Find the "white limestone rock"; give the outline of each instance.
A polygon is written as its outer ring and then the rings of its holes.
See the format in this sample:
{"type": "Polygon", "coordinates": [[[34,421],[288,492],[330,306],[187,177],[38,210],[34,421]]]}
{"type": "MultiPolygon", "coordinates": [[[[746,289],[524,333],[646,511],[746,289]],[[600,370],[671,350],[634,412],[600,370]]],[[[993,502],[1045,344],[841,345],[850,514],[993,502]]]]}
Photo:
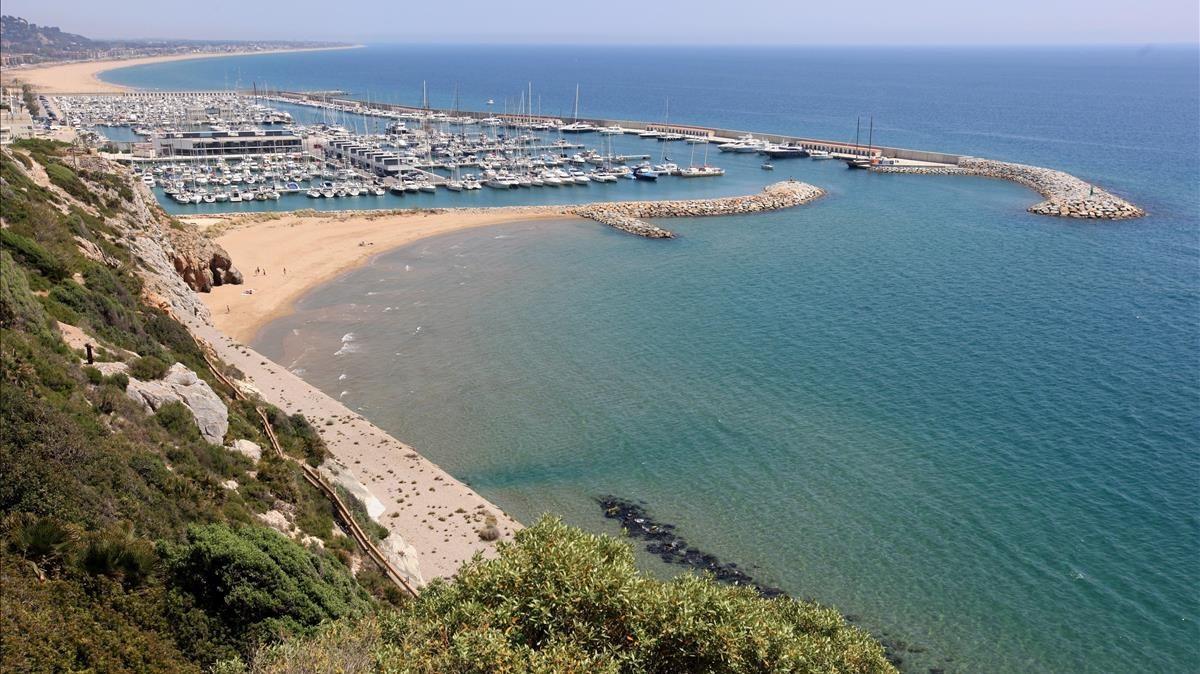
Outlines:
{"type": "Polygon", "coordinates": [[[119,373],[124,374],[128,373],[129,367],[126,363],[118,361],[112,362],[97,362],[90,366],[98,370],[103,376],[111,376],[119,373]]]}
{"type": "Polygon", "coordinates": [[[371,519],[376,520],[385,512],[386,508],[382,502],[370,492],[368,488],[355,478],[352,472],[346,467],[336,464],[331,464],[327,462],[320,467],[320,471],[330,482],[341,486],[363,503],[371,519]]]}
{"type": "Polygon", "coordinates": [[[262,450],[260,446],[251,441],[243,439],[238,439],[233,441],[228,447],[229,450],[243,455],[255,462],[260,461],[262,454],[262,450]]]}
{"type": "Polygon", "coordinates": [[[228,429],[228,409],[220,398],[204,380],[198,378],[195,373],[180,363],[174,363],[162,380],[146,381],[131,378],[125,394],[135,401],[140,403],[150,412],[156,411],[164,404],[174,401],[180,401],[190,410],[203,438],[213,444],[221,444],[228,429]]]}

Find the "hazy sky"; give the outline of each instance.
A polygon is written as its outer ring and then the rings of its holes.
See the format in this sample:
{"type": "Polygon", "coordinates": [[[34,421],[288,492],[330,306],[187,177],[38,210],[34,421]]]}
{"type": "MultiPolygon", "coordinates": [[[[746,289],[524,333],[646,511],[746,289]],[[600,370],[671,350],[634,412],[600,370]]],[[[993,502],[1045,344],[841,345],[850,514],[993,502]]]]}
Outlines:
{"type": "Polygon", "coordinates": [[[1200,12],[1198,0],[1001,0],[989,3],[966,0],[703,0],[487,0],[290,0],[3,0],[3,12],[94,38],[140,37],[333,40],[363,42],[517,42],[807,44],[1054,44],[1200,42],[1200,12]]]}

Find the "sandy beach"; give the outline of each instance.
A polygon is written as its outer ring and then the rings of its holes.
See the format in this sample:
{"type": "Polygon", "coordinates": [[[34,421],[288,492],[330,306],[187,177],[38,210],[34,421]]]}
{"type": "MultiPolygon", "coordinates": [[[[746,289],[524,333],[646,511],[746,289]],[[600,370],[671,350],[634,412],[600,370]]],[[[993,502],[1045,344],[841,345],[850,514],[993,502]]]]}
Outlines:
{"type": "Polygon", "coordinates": [[[377,498],[382,509],[377,519],[404,540],[397,569],[417,584],[452,575],[475,554],[494,555],[494,545],[481,540],[476,531],[493,515],[505,541],[522,525],[441,468],[344,405],[246,345],[264,324],[287,313],[306,291],[395,248],[435,235],[509,222],[573,217],[556,205],[391,213],[349,212],[324,215],[291,213],[276,217],[258,215],[197,217],[186,222],[214,235],[245,275],[245,284],[215,287],[211,293],[196,294],[211,311],[212,323],[186,313],[178,317],[224,361],[236,367],[266,401],[311,419],[342,469],[351,473],[377,498]]]}
{"type": "Polygon", "coordinates": [[[121,93],[132,89],[102,81],[98,76],[104,72],[121,68],[147,64],[187,60],[290,52],[335,50],[357,48],[353,46],[341,47],[332,47],[234,52],[220,52],[197,54],[181,54],[125,59],[92,61],[39,65],[27,68],[5,68],[2,79],[6,83],[14,81],[31,84],[40,92],[50,94],[83,93],[121,93]]]}
{"type": "Polygon", "coordinates": [[[308,290],[369,261],[373,257],[420,239],[466,229],[510,222],[571,217],[560,205],[479,209],[453,209],[436,212],[405,212],[380,215],[360,211],[329,215],[287,214],[269,219],[261,215],[197,218],[184,221],[203,229],[211,229],[217,243],[227,250],[245,277],[245,284],[215,287],[211,293],[199,295],[211,310],[216,327],[239,342],[248,343],[265,324],[290,312],[295,302],[308,290]]]}

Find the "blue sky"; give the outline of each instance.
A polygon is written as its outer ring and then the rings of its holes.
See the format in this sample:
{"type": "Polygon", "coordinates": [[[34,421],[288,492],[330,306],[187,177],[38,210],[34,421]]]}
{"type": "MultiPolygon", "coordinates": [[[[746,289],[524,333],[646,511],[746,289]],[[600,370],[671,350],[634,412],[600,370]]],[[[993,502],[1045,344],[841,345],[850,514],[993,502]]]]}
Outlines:
{"type": "Polygon", "coordinates": [[[936,44],[959,45],[1159,43],[1200,41],[1200,3],[1195,0],[1007,0],[975,3],[970,0],[865,0],[812,2],[804,0],[601,0],[448,0],[289,0],[54,0],[4,0],[3,12],[92,37],[138,37],[341,40],[359,42],[446,42],[679,44],[936,44]]]}

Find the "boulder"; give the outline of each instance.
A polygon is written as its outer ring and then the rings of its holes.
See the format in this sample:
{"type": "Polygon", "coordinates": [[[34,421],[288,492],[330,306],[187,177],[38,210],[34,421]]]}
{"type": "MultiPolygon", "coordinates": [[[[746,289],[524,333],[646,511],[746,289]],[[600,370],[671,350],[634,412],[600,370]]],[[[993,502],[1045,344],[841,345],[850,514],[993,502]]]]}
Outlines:
{"type": "Polygon", "coordinates": [[[156,411],[164,404],[174,401],[182,402],[191,412],[203,438],[213,444],[221,444],[228,429],[228,409],[220,398],[204,380],[198,378],[195,373],[180,363],[174,363],[162,380],[145,382],[131,377],[125,395],[142,404],[150,412],[156,411]]]}
{"type": "Polygon", "coordinates": [[[273,509],[262,513],[256,514],[256,517],[265,525],[289,537],[293,537],[294,526],[286,514],[277,509],[273,509]]]}
{"type": "Polygon", "coordinates": [[[386,507],[377,497],[373,495],[367,487],[357,480],[350,470],[338,464],[325,463],[320,468],[322,475],[333,484],[342,486],[348,492],[362,502],[370,519],[377,520],[386,511],[386,507]]]}
{"type": "Polygon", "coordinates": [[[412,584],[418,587],[423,586],[425,582],[420,571],[418,552],[397,533],[393,531],[377,545],[381,552],[396,571],[403,576],[412,584]]]}
{"type": "Polygon", "coordinates": [[[261,460],[262,452],[261,447],[255,443],[251,441],[243,439],[238,439],[233,441],[228,447],[229,450],[243,455],[255,462],[261,460]]]}
{"type": "Polygon", "coordinates": [[[128,363],[117,361],[111,362],[96,362],[91,366],[98,370],[103,376],[111,376],[120,373],[127,373],[129,369],[128,363]]]}

